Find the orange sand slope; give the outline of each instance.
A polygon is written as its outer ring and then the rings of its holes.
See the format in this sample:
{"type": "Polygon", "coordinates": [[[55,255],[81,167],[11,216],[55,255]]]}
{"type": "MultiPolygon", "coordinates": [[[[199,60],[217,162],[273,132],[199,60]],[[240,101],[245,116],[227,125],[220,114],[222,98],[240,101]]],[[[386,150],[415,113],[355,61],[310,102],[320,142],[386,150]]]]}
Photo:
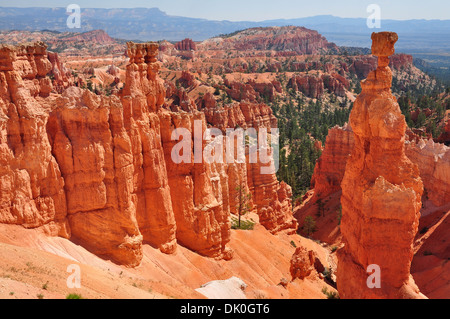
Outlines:
{"type": "Polygon", "coordinates": [[[90,253],[83,248],[63,238],[49,238],[35,230],[27,230],[19,226],[0,225],[0,298],[22,299],[51,298],[64,298],[69,294],[74,293],[90,299],[99,298],[206,298],[194,290],[211,281],[228,279],[234,276],[243,280],[248,286],[245,292],[247,298],[327,298],[321,291],[326,286],[330,292],[335,290],[320,279],[316,271],[304,280],[297,280],[290,282],[290,261],[295,249],[291,241],[298,247],[303,246],[318,253],[318,257],[323,265],[331,266],[335,264],[329,250],[314,242],[296,235],[272,235],[260,225],[255,225],[254,231],[233,231],[230,246],[235,252],[234,257],[231,261],[217,260],[200,256],[180,246],[174,255],[166,255],[149,246],[144,246],[144,256],[142,264],[135,269],[123,267],[101,259],[90,253]],[[69,289],[66,282],[71,273],[67,272],[67,267],[72,264],[80,265],[81,271],[81,289],[69,289]],[[283,277],[289,281],[287,288],[278,285],[283,277]]]}

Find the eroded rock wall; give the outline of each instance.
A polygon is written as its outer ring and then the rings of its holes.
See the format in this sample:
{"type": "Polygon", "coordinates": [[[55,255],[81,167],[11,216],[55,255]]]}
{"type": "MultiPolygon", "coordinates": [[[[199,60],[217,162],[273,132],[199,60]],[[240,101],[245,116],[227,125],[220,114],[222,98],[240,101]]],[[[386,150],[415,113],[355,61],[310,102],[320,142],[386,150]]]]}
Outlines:
{"type": "Polygon", "coordinates": [[[104,258],[129,266],[138,266],[142,259],[142,244],[149,244],[165,253],[174,253],[178,243],[205,256],[229,259],[233,255],[225,246],[230,240],[230,214],[236,203],[235,194],[237,186],[243,184],[254,195],[253,206],[260,214],[262,224],[273,233],[291,227],[295,230],[297,225],[292,217],[291,195],[289,186],[278,183],[275,174],[262,175],[258,166],[241,163],[174,163],[172,148],[179,141],[172,141],[172,131],[177,128],[185,128],[191,133],[192,145],[199,141],[203,148],[207,145],[202,136],[208,126],[215,125],[223,130],[229,127],[276,127],[276,120],[267,105],[244,102],[235,104],[226,110],[218,110],[213,102],[201,112],[193,108],[173,112],[162,108],[166,94],[163,81],[158,77],[159,63],[156,59],[158,46],[152,43],[138,44],[129,42],[127,53],[129,58],[124,89],[116,95],[102,96],[78,87],[61,85],[54,87],[48,75],[63,67],[52,54],[48,55],[44,43],[38,43],[16,47],[2,46],[0,50],[0,164],[0,222],[44,229],[49,235],[66,237],[104,258]],[[202,123],[200,137],[194,133],[195,121],[202,123]],[[230,119],[226,114],[235,114],[230,119]]]}
{"type": "Polygon", "coordinates": [[[52,89],[51,79],[45,77],[52,67],[47,58],[46,45],[40,42],[33,44],[14,47],[4,45],[0,46],[0,179],[0,223],[19,224],[29,228],[42,228],[51,235],[71,236],[66,217],[67,212],[63,178],[59,167],[52,153],[51,145],[46,134],[46,127],[48,115],[52,108],[52,101],[45,101],[42,97],[48,96],[52,89]]]}
{"type": "Polygon", "coordinates": [[[394,45],[399,37],[394,33],[385,32],[372,34],[372,53],[378,57],[378,69],[370,73],[367,79],[362,82],[362,92],[355,102],[350,118],[350,123],[355,135],[355,146],[348,162],[342,184],[342,216],[341,231],[345,247],[338,252],[339,262],[337,280],[339,293],[342,298],[420,298],[421,295],[410,274],[411,263],[414,253],[412,245],[418,229],[423,185],[417,165],[413,164],[405,155],[405,140],[406,122],[395,99],[390,92],[392,77],[388,57],[394,53],[394,45]],[[381,289],[371,289],[367,283],[369,265],[379,265],[381,272],[381,289]]]}

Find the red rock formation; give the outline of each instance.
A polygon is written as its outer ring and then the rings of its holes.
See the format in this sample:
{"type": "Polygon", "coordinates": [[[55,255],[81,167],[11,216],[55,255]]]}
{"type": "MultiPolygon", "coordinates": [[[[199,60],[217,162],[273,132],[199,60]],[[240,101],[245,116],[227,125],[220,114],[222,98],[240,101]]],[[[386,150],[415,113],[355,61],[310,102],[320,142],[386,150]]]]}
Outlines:
{"type": "Polygon", "coordinates": [[[449,245],[450,239],[450,210],[438,210],[433,213],[421,218],[419,229],[421,231],[417,234],[414,248],[416,252],[412,265],[411,270],[415,280],[424,294],[431,299],[447,299],[449,295],[450,267],[448,260],[450,253],[449,245]]]}
{"type": "Polygon", "coordinates": [[[108,68],[106,72],[111,75],[116,77],[120,75],[120,69],[116,66],[112,64],[108,67],[108,68]]]}
{"type": "Polygon", "coordinates": [[[304,279],[310,275],[314,270],[314,266],[316,259],[315,253],[312,251],[308,251],[305,247],[300,247],[296,249],[296,250],[291,260],[290,272],[293,280],[297,279],[304,279]]]}
{"type": "Polygon", "coordinates": [[[197,83],[196,84],[195,76],[191,73],[188,71],[182,71],[181,76],[179,79],[180,84],[187,88],[190,87],[195,87],[197,83]]]}
{"type": "Polygon", "coordinates": [[[111,44],[115,42],[113,38],[112,38],[103,30],[93,30],[86,32],[82,33],[73,35],[74,36],[64,38],[65,43],[66,42],[75,42],[79,44],[82,43],[86,43],[92,46],[95,42],[95,44],[100,44],[104,45],[111,44]]]}
{"type": "Polygon", "coordinates": [[[240,101],[257,102],[264,98],[269,101],[273,101],[276,93],[282,93],[282,88],[280,83],[276,80],[270,81],[250,80],[246,83],[235,81],[230,81],[226,79],[224,84],[228,87],[227,92],[233,100],[240,101]]]}
{"type": "Polygon", "coordinates": [[[191,60],[195,59],[195,52],[197,49],[195,42],[194,42],[190,39],[185,39],[175,44],[175,49],[177,50],[175,54],[175,55],[184,59],[191,60]]]}
{"type": "MultiPolygon", "coordinates": [[[[377,67],[377,58],[373,56],[359,56],[355,57],[353,62],[349,69],[351,73],[355,73],[359,78],[366,78],[370,72],[374,71],[377,67]]],[[[411,68],[413,65],[413,58],[411,55],[403,54],[395,54],[390,57],[389,63],[390,69],[398,71],[404,69],[411,68]]]]}
{"type": "Polygon", "coordinates": [[[65,183],[64,189],[66,194],[68,218],[72,233],[71,239],[100,256],[112,259],[116,262],[129,265],[137,265],[142,257],[142,239],[135,216],[135,209],[128,183],[133,177],[132,157],[129,151],[131,147],[130,140],[123,127],[123,116],[119,99],[106,98],[98,96],[86,90],[73,87],[65,91],[57,103],[58,108],[51,113],[47,129],[53,153],[61,170],[65,183]]]}
{"type": "Polygon", "coordinates": [[[234,100],[239,101],[256,102],[258,101],[260,97],[259,93],[255,91],[254,87],[249,83],[244,83],[236,81],[228,81],[228,79],[225,79],[225,85],[230,88],[228,89],[227,90],[227,94],[234,100]]]}
{"type": "Polygon", "coordinates": [[[437,142],[441,143],[445,143],[448,145],[450,142],[450,110],[447,110],[446,121],[444,127],[444,129],[442,133],[437,140],[437,142]]]}
{"type": "Polygon", "coordinates": [[[205,142],[202,138],[206,128],[204,114],[200,112],[186,113],[168,113],[162,112],[160,116],[161,122],[161,135],[163,144],[174,213],[177,225],[177,241],[182,245],[203,255],[214,257],[225,257],[229,254],[225,246],[230,240],[230,230],[229,211],[228,207],[224,207],[222,198],[214,196],[219,194],[217,186],[212,183],[213,169],[217,168],[206,162],[194,163],[194,153],[195,139],[201,139],[200,143],[205,147],[205,142]],[[191,133],[192,141],[192,158],[191,163],[175,163],[172,157],[172,149],[179,141],[172,141],[172,131],[178,128],[186,129],[191,133]],[[201,124],[201,136],[196,135],[194,129],[195,121],[201,124]]]}
{"type": "Polygon", "coordinates": [[[216,108],[217,102],[213,94],[209,92],[203,96],[200,106],[200,109],[205,109],[212,110],[216,108]]]}
{"type": "MultiPolygon", "coordinates": [[[[237,164],[233,164],[228,167],[230,206],[231,211],[234,212],[235,203],[233,199],[236,187],[245,184],[252,195],[252,202],[260,218],[260,223],[273,233],[276,233],[287,229],[291,232],[295,232],[298,226],[292,214],[292,205],[291,201],[292,193],[290,186],[284,183],[279,183],[275,174],[261,174],[261,167],[268,165],[259,163],[250,163],[247,159],[247,165],[237,164]]],[[[227,128],[232,128],[240,127],[244,129],[253,128],[257,129],[262,128],[266,128],[269,130],[277,127],[277,119],[273,116],[271,108],[264,104],[257,104],[243,102],[224,107],[203,108],[208,124],[225,132],[227,128]]]]}
{"type": "Polygon", "coordinates": [[[275,174],[261,174],[261,167],[266,166],[259,163],[247,165],[248,186],[252,195],[252,199],[257,209],[260,223],[268,230],[274,234],[287,229],[289,233],[295,233],[298,227],[298,224],[292,213],[292,202],[291,204],[292,191],[290,186],[284,183],[279,183],[275,174]]]}
{"type": "Polygon", "coordinates": [[[311,181],[310,191],[306,194],[302,200],[297,202],[294,211],[294,215],[299,223],[299,229],[303,228],[306,217],[310,216],[316,221],[317,231],[313,234],[312,238],[334,245],[338,245],[340,241],[339,219],[341,190],[341,184],[345,171],[346,165],[354,146],[354,139],[352,130],[347,124],[343,128],[337,127],[330,129],[322,154],[316,164],[311,181]]]}
{"type": "Polygon", "coordinates": [[[46,45],[40,42],[33,44],[14,47],[4,45],[0,46],[0,169],[0,223],[15,224],[22,225],[27,228],[42,228],[49,234],[70,237],[70,231],[66,217],[66,198],[63,190],[64,182],[59,168],[52,154],[52,150],[46,132],[46,125],[48,113],[52,106],[39,96],[49,96],[52,89],[50,79],[45,77],[51,70],[52,66],[47,58],[46,45]]]}
{"type": "Polygon", "coordinates": [[[354,147],[354,137],[351,128],[346,125],[342,128],[336,127],[330,130],[326,140],[325,148],[319,160],[317,161],[311,183],[311,187],[314,189],[316,198],[324,198],[332,194],[341,190],[341,185],[348,159],[354,147]]]}
{"type": "Polygon", "coordinates": [[[126,84],[120,100],[116,97],[100,97],[88,91],[74,88],[65,91],[49,119],[48,130],[54,153],[64,178],[70,226],[72,231],[72,240],[76,241],[96,254],[122,264],[133,266],[138,265],[142,257],[142,243],[148,243],[168,253],[173,252],[175,248],[175,222],[172,209],[159,128],[159,118],[156,113],[164,101],[165,92],[161,80],[155,78],[159,67],[155,59],[157,46],[153,44],[137,45],[130,42],[128,52],[130,63],[127,67],[126,84]]]}
{"type": "Polygon", "coordinates": [[[71,73],[60,60],[58,54],[55,52],[47,52],[48,59],[52,65],[52,69],[50,73],[54,78],[53,82],[53,86],[58,93],[62,93],[63,90],[72,84],[71,77],[71,73]]]}
{"type": "Polygon", "coordinates": [[[157,113],[164,102],[165,93],[163,81],[156,76],[160,66],[156,60],[157,44],[140,44],[128,43],[128,54],[130,62],[127,68],[125,89],[121,98],[124,111],[124,125],[131,141],[131,151],[133,155],[134,177],[133,189],[135,193],[136,218],[142,233],[144,242],[149,243],[168,253],[173,252],[175,248],[175,221],[172,206],[167,171],[165,166],[159,117],[157,113]]]}
{"type": "MultiPolygon", "coordinates": [[[[335,228],[337,224],[335,211],[339,209],[341,193],[341,185],[348,159],[354,148],[353,132],[348,125],[343,128],[335,127],[329,131],[324,151],[315,168],[311,183],[311,190],[302,203],[298,203],[294,210],[294,215],[302,228],[302,223],[306,216],[312,216],[316,219],[318,232],[314,234],[314,238],[330,244],[336,244],[336,240],[339,240],[340,230],[335,228]],[[324,205],[326,210],[325,217],[316,217],[319,202],[324,205]]],[[[408,130],[406,136],[406,147],[405,152],[408,158],[419,167],[420,176],[424,184],[424,193],[423,200],[430,201],[437,207],[449,205],[448,192],[449,194],[448,173],[450,164],[448,147],[441,144],[433,143],[431,139],[427,141],[414,134],[412,131],[408,130]]]]}
{"type": "Polygon", "coordinates": [[[305,94],[307,97],[319,99],[323,95],[324,91],[324,83],[322,78],[311,75],[294,75],[289,81],[288,86],[296,91],[299,91],[305,94]]]}
{"type": "Polygon", "coordinates": [[[375,70],[377,66],[377,61],[376,57],[370,56],[362,56],[355,59],[353,63],[349,68],[350,72],[356,74],[360,79],[365,78],[369,75],[369,73],[375,70]]]}
{"type": "MultiPolygon", "coordinates": [[[[226,247],[230,239],[230,207],[233,199],[230,191],[244,180],[255,196],[254,204],[261,216],[261,223],[274,233],[286,229],[295,230],[296,224],[292,217],[291,194],[288,185],[278,183],[275,174],[262,175],[258,166],[214,163],[176,164],[171,157],[172,148],[176,141],[172,141],[171,134],[174,128],[186,128],[193,134],[194,121],[200,121],[203,133],[211,122],[224,129],[239,123],[243,127],[276,127],[276,120],[267,104],[234,103],[225,111],[236,117],[216,116],[225,110],[218,108],[212,95],[205,102],[205,113],[197,111],[187,94],[184,98],[192,105],[183,112],[175,113],[161,108],[165,101],[166,94],[164,82],[157,76],[160,66],[156,59],[158,46],[154,43],[136,44],[129,42],[127,54],[130,59],[127,66],[125,86],[118,95],[100,96],[77,87],[69,87],[61,95],[51,94],[52,84],[46,75],[53,69],[44,44],[14,47],[0,46],[0,164],[0,223],[20,224],[29,228],[42,228],[50,234],[70,238],[101,257],[130,266],[138,266],[142,258],[142,244],[148,243],[166,253],[175,252],[177,242],[203,255],[230,259],[232,254],[226,247]]],[[[200,138],[192,134],[193,142],[200,138]]]]}
{"type": "Polygon", "coordinates": [[[346,91],[349,87],[349,81],[342,76],[333,72],[332,74],[325,74],[320,77],[309,75],[293,75],[289,81],[288,86],[296,91],[300,91],[310,98],[319,98],[324,94],[324,89],[328,89],[330,93],[337,94],[335,95],[343,97],[346,95],[346,91]]]}
{"type": "Polygon", "coordinates": [[[342,76],[337,77],[337,74],[330,75],[326,74],[321,76],[324,84],[324,88],[328,89],[331,93],[333,93],[338,96],[343,97],[346,95],[345,86],[342,82],[344,82],[345,78],[341,77],[342,76]]]}
{"type": "Polygon", "coordinates": [[[421,138],[418,143],[412,142],[406,144],[406,155],[412,162],[418,165],[420,171],[420,175],[423,181],[425,189],[425,196],[432,201],[435,206],[439,207],[450,203],[450,148],[442,144],[434,143],[431,139],[427,142],[421,138]]]}
{"type": "MultiPolygon", "coordinates": [[[[303,27],[287,26],[289,27],[278,27],[256,28],[247,29],[229,37],[224,37],[222,40],[221,50],[225,49],[244,51],[293,51],[299,54],[317,54],[331,50],[338,50],[337,46],[333,43],[329,43],[326,39],[317,32],[303,27]]],[[[212,50],[217,49],[215,39],[206,40],[202,45],[203,49],[212,50]]]]}
{"type": "Polygon", "coordinates": [[[187,38],[175,44],[175,48],[178,50],[183,51],[196,51],[197,49],[195,42],[191,39],[187,38]]]}
{"type": "Polygon", "coordinates": [[[207,122],[214,127],[219,129],[224,132],[229,128],[233,129],[239,127],[246,129],[252,127],[257,129],[261,127],[268,128],[277,128],[277,120],[269,106],[263,103],[256,103],[242,102],[240,103],[235,103],[222,107],[218,107],[213,103],[210,104],[211,107],[207,107],[202,110],[205,114],[207,122]]]}
{"type": "Polygon", "coordinates": [[[362,82],[362,92],[355,102],[350,119],[350,123],[355,135],[355,147],[346,167],[346,171],[342,183],[342,217],[341,230],[345,247],[338,252],[339,263],[337,281],[339,293],[342,298],[417,298],[422,297],[410,274],[410,267],[414,253],[412,245],[418,226],[423,188],[418,169],[406,156],[404,147],[406,125],[405,120],[395,99],[390,92],[392,73],[388,66],[389,58],[394,52],[394,45],[398,38],[395,33],[384,32],[372,34],[373,43],[372,51],[378,58],[378,69],[370,73],[368,79],[362,82]],[[378,265],[381,270],[381,288],[370,289],[367,284],[369,265],[378,265]]]}
{"type": "Polygon", "coordinates": [[[403,54],[396,54],[390,57],[390,68],[394,69],[395,70],[399,70],[412,67],[413,65],[413,58],[411,55],[403,54]]]}

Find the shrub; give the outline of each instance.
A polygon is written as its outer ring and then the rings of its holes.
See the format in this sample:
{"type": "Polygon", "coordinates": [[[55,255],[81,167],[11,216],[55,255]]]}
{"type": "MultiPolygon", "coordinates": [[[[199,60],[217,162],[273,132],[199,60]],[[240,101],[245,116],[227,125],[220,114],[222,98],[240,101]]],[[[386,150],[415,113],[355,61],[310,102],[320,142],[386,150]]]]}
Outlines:
{"type": "Polygon", "coordinates": [[[327,297],[327,299],[340,299],[339,294],[336,292],[331,292],[330,290],[330,293],[326,287],[325,286],[322,290],[322,293],[326,295],[327,297]]]}
{"type": "Polygon", "coordinates": [[[81,295],[75,294],[70,294],[66,296],[66,299],[83,299],[81,295]]]}
{"type": "Polygon", "coordinates": [[[253,230],[254,228],[255,223],[251,221],[249,221],[241,220],[240,225],[239,227],[239,220],[236,218],[232,218],[231,227],[232,229],[237,230],[237,229],[244,230],[253,230]]]}
{"type": "Polygon", "coordinates": [[[315,221],[313,217],[309,216],[307,216],[304,221],[303,230],[303,231],[309,238],[313,233],[317,232],[316,222],[315,221]]]}

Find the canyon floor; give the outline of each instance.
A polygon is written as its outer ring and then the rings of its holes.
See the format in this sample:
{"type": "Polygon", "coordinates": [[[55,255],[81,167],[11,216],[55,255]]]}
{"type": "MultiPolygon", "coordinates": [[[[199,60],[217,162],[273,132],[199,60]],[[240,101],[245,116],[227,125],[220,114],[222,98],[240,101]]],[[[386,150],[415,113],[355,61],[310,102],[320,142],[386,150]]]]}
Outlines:
{"type": "Polygon", "coordinates": [[[77,294],[87,299],[110,298],[165,299],[206,298],[194,290],[213,280],[225,280],[234,276],[243,280],[248,286],[244,292],[248,299],[327,299],[321,290],[325,287],[330,291],[335,291],[314,272],[304,280],[297,279],[291,283],[290,261],[296,246],[302,246],[317,252],[322,263],[329,262],[335,265],[334,258],[329,249],[301,236],[284,234],[272,235],[260,225],[255,225],[255,229],[250,231],[233,230],[229,247],[234,250],[234,258],[229,261],[219,260],[203,257],[179,245],[174,255],[166,255],[148,245],[144,245],[144,257],[141,265],[134,269],[121,266],[99,258],[83,248],[65,239],[48,237],[36,230],[27,230],[20,226],[8,225],[0,225],[0,299],[63,299],[70,294],[77,294]],[[81,289],[68,289],[66,282],[71,273],[67,272],[67,266],[77,264],[81,269],[81,289]],[[290,281],[286,288],[278,284],[283,278],[290,281]]]}

